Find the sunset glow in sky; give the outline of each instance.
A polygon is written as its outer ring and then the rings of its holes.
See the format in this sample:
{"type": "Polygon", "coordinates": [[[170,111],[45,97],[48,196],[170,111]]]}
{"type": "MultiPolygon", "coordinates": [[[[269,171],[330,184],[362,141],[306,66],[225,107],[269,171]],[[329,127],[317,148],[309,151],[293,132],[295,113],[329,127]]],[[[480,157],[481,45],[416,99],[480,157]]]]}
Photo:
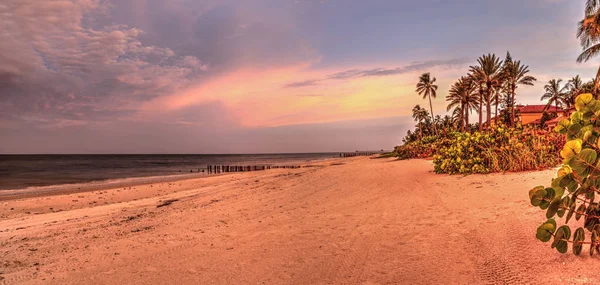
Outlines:
{"type": "Polygon", "coordinates": [[[439,93],[434,105],[435,114],[446,114],[445,96],[450,85],[468,70],[483,53],[495,53],[503,58],[507,50],[517,59],[530,66],[531,73],[539,80],[536,86],[518,89],[518,103],[539,104],[545,82],[552,78],[568,79],[579,73],[586,81],[594,76],[598,59],[582,65],[574,62],[581,48],[575,35],[577,21],[583,16],[584,1],[562,0],[459,0],[455,1],[353,0],[175,0],[169,1],[147,0],[5,0],[0,3],[0,153],[238,153],[343,151],[389,149],[398,144],[413,123],[409,113],[415,104],[428,105],[414,91],[418,76],[427,70],[438,79],[439,93]]]}

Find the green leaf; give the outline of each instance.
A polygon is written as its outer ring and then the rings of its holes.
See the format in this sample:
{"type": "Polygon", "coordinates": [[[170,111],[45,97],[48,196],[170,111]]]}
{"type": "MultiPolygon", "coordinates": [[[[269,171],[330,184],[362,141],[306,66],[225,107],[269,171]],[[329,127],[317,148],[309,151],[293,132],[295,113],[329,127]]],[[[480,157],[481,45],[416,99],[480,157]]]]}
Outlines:
{"type": "Polygon", "coordinates": [[[594,100],[594,96],[593,95],[589,93],[584,93],[586,94],[580,94],[580,95],[576,97],[575,104],[576,110],[579,111],[583,110],[589,104],[594,100]]]}
{"type": "Polygon", "coordinates": [[[548,208],[552,200],[556,197],[555,190],[552,188],[545,188],[546,194],[544,197],[541,197],[541,201],[540,202],[539,207],[544,210],[548,208]]]}
{"type": "Polygon", "coordinates": [[[544,190],[546,188],[543,186],[537,186],[533,188],[529,191],[529,198],[532,199],[535,193],[540,190],[544,190]]]}
{"type": "Polygon", "coordinates": [[[558,211],[561,204],[561,200],[556,199],[552,201],[549,206],[546,213],[546,217],[549,219],[555,216],[558,211]]]}
{"type": "Polygon", "coordinates": [[[573,253],[576,255],[580,255],[583,246],[583,242],[585,239],[585,233],[584,229],[580,227],[575,231],[573,239],[573,253]]]}
{"type": "Polygon", "coordinates": [[[549,219],[544,223],[537,228],[536,234],[536,238],[543,242],[548,242],[552,237],[556,229],[556,224],[555,220],[551,219],[549,219]]]}
{"type": "Polygon", "coordinates": [[[573,123],[568,129],[567,134],[567,138],[568,140],[572,140],[578,138],[578,134],[579,134],[582,128],[582,126],[578,123],[573,123]]]}
{"type": "Polygon", "coordinates": [[[560,169],[558,170],[557,177],[560,178],[564,177],[564,176],[572,173],[572,170],[570,166],[566,165],[562,165],[560,169]]]}
{"type": "Polygon", "coordinates": [[[566,196],[560,201],[560,205],[557,211],[557,215],[561,218],[562,218],[569,207],[570,207],[571,203],[569,196],[566,196]]]}
{"type": "Polygon", "coordinates": [[[537,186],[536,188],[532,189],[537,191],[532,194],[530,200],[532,205],[538,207],[543,201],[547,194],[547,192],[545,188],[539,189],[536,190],[537,186]]]}
{"type": "Polygon", "coordinates": [[[581,204],[577,209],[575,216],[575,219],[578,220],[579,220],[584,213],[585,213],[587,208],[586,208],[585,204],[581,204]]]}
{"type": "Polygon", "coordinates": [[[583,114],[582,112],[576,111],[577,112],[573,112],[570,117],[572,125],[579,122],[583,120],[583,114]]]}
{"type": "Polygon", "coordinates": [[[596,162],[597,156],[597,154],[595,150],[591,149],[584,149],[579,153],[577,157],[581,160],[585,162],[590,165],[592,165],[596,162]]]}
{"type": "Polygon", "coordinates": [[[596,224],[597,226],[599,221],[596,217],[598,215],[599,207],[598,209],[598,204],[594,203],[590,204],[592,205],[589,205],[586,211],[586,216],[584,220],[584,228],[585,228],[591,231],[591,230],[595,228],[596,224]]]}
{"type": "Polygon", "coordinates": [[[566,223],[568,223],[572,216],[575,211],[576,206],[575,197],[574,199],[571,203],[569,210],[566,217],[566,223]]]}
{"type": "Polygon", "coordinates": [[[585,177],[590,174],[591,166],[595,163],[597,156],[596,151],[591,149],[585,149],[580,151],[581,152],[570,159],[569,165],[576,174],[580,177],[585,177]]]}
{"type": "Polygon", "coordinates": [[[565,134],[570,126],[570,124],[571,124],[569,119],[562,119],[557,125],[554,129],[554,132],[559,132],[557,133],[565,134]]]}
{"type": "Polygon", "coordinates": [[[552,248],[556,248],[559,252],[564,253],[566,253],[568,249],[568,239],[569,241],[571,235],[571,231],[569,227],[567,225],[563,225],[556,231],[552,245],[552,248]]]}
{"type": "Polygon", "coordinates": [[[564,146],[562,152],[561,150],[560,154],[564,159],[570,159],[580,153],[582,148],[582,141],[578,139],[574,140],[571,140],[567,142],[564,146]]]}

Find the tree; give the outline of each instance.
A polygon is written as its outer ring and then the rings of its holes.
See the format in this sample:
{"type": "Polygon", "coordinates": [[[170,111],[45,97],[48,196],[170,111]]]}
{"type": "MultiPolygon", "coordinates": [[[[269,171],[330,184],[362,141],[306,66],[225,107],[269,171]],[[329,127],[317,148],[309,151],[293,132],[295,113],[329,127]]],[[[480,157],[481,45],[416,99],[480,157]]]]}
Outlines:
{"type": "MultiPolygon", "coordinates": [[[[429,100],[430,108],[432,117],[433,117],[432,98],[435,99],[437,95],[437,91],[438,87],[435,83],[437,79],[434,77],[432,78],[429,72],[423,74],[419,77],[419,81],[416,86],[416,91],[419,95],[423,96],[423,99],[428,98],[429,100]]],[[[437,133],[434,123],[434,134],[437,133]]]]}
{"type": "MultiPolygon", "coordinates": [[[[498,58],[495,54],[486,54],[477,59],[479,66],[470,66],[470,71],[473,76],[473,80],[479,84],[480,94],[485,96],[479,100],[486,99],[487,120],[489,126],[491,119],[491,107],[492,95],[494,95],[494,89],[501,86],[502,78],[502,65],[503,61],[498,58]]],[[[480,123],[480,131],[482,128],[482,124],[480,123]]],[[[480,109],[480,121],[481,121],[481,111],[480,109]]]]}
{"type": "Polygon", "coordinates": [[[513,60],[509,52],[508,52],[505,60],[503,70],[507,94],[507,108],[510,109],[510,126],[514,126],[515,118],[516,90],[519,85],[532,86],[537,79],[533,76],[527,75],[530,71],[529,70],[529,66],[523,65],[518,61],[513,60]]]}
{"type": "MultiPolygon", "coordinates": [[[[600,53],[600,0],[587,0],[586,2],[585,15],[583,20],[578,23],[577,37],[580,39],[580,43],[583,51],[577,59],[577,63],[586,62],[600,53]]],[[[598,92],[600,87],[600,68],[599,66],[594,82],[593,92],[595,96],[598,96],[598,92]]]]}
{"type": "Polygon", "coordinates": [[[418,122],[418,126],[420,135],[420,139],[422,139],[423,135],[423,122],[427,120],[429,116],[429,115],[426,109],[421,108],[420,105],[416,105],[412,110],[413,114],[412,115],[413,119],[418,122]]]}
{"type": "Polygon", "coordinates": [[[468,76],[466,77],[461,77],[457,82],[452,85],[448,95],[447,94],[446,99],[449,103],[447,107],[447,111],[448,111],[454,108],[456,114],[460,109],[460,111],[456,116],[460,127],[463,132],[468,128],[469,119],[468,121],[469,112],[477,108],[478,96],[475,92],[476,91],[476,87],[473,83],[468,76]]]}
{"type": "Polygon", "coordinates": [[[541,101],[548,100],[545,110],[548,110],[553,103],[558,110],[559,105],[564,105],[564,101],[567,93],[567,86],[562,86],[561,88],[562,79],[551,79],[544,87],[545,92],[541,98],[541,101]]]}
{"type": "Polygon", "coordinates": [[[565,101],[567,110],[568,109],[575,104],[575,99],[578,95],[582,93],[583,87],[583,83],[579,75],[577,75],[568,81],[567,85],[567,90],[566,97],[565,101]]]}

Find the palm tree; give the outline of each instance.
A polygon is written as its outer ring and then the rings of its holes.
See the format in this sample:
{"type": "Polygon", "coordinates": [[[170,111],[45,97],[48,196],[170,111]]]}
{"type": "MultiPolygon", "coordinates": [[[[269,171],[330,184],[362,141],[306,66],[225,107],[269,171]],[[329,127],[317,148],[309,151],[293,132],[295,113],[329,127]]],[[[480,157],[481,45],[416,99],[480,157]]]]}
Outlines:
{"type": "Polygon", "coordinates": [[[581,94],[586,93],[593,93],[594,83],[594,79],[591,79],[591,80],[582,84],[581,93],[581,94]]]}
{"type": "Polygon", "coordinates": [[[548,110],[553,103],[557,110],[560,104],[561,106],[566,102],[564,102],[567,86],[561,87],[562,79],[552,79],[544,86],[545,92],[541,98],[541,100],[548,100],[545,110],[548,110]]]}
{"type": "Polygon", "coordinates": [[[478,79],[472,74],[470,73],[466,76],[468,76],[468,81],[472,83],[474,87],[474,91],[476,91],[477,101],[478,106],[475,107],[476,112],[477,111],[479,119],[479,131],[482,131],[483,119],[483,102],[485,101],[484,96],[485,98],[485,91],[484,84],[476,80],[478,79]]]}
{"type": "MultiPolygon", "coordinates": [[[[419,81],[416,86],[416,91],[418,94],[423,96],[423,99],[428,98],[429,100],[430,107],[432,118],[433,116],[432,97],[435,99],[437,95],[437,91],[438,87],[435,83],[437,79],[434,77],[432,78],[429,72],[423,74],[419,77],[419,81]]],[[[437,132],[434,123],[434,134],[438,133],[437,132]]]]}
{"type": "Polygon", "coordinates": [[[412,115],[413,119],[418,122],[418,126],[420,134],[420,138],[422,139],[423,135],[423,127],[422,123],[428,119],[429,115],[426,109],[421,108],[420,105],[416,105],[412,110],[413,114],[412,115]]]}
{"type": "MultiPolygon", "coordinates": [[[[600,0],[587,0],[585,10],[585,18],[578,23],[578,27],[577,36],[580,40],[583,51],[577,59],[577,63],[586,62],[593,57],[597,56],[600,52],[600,0]]],[[[594,82],[593,92],[597,97],[600,86],[600,68],[599,66],[594,82]]]]}
{"type": "Polygon", "coordinates": [[[456,122],[452,116],[446,115],[440,120],[441,129],[442,128],[445,134],[446,133],[447,133],[455,128],[455,124],[456,122]]]}
{"type": "Polygon", "coordinates": [[[522,65],[520,61],[513,60],[509,52],[507,52],[507,56],[504,62],[503,72],[506,86],[507,96],[507,103],[508,103],[506,107],[510,109],[510,126],[514,126],[515,118],[515,107],[516,99],[515,101],[516,90],[519,85],[533,86],[535,81],[538,81],[535,77],[528,75],[529,71],[529,67],[525,65],[522,65]]]}
{"type": "MultiPolygon", "coordinates": [[[[495,54],[488,54],[480,57],[477,61],[480,66],[471,66],[470,69],[474,79],[479,85],[481,95],[484,95],[480,100],[486,99],[487,118],[488,126],[491,122],[491,104],[493,92],[494,89],[501,86],[502,78],[502,65],[503,61],[498,58],[495,54]]],[[[482,130],[481,115],[481,109],[480,112],[480,130],[482,130]]],[[[483,106],[481,102],[479,106],[483,106]]]]}
{"type": "Polygon", "coordinates": [[[582,93],[583,89],[583,83],[578,74],[577,76],[576,76],[569,80],[566,86],[568,90],[567,95],[566,93],[567,98],[565,100],[566,105],[567,109],[574,105],[575,103],[575,99],[578,95],[582,93]]]}
{"type": "Polygon", "coordinates": [[[468,76],[464,77],[461,77],[457,82],[452,85],[448,95],[446,97],[446,101],[448,101],[447,111],[454,109],[453,115],[457,120],[462,131],[465,131],[469,123],[468,117],[471,110],[477,109],[478,99],[478,94],[475,93],[476,87],[473,82],[468,76]]]}

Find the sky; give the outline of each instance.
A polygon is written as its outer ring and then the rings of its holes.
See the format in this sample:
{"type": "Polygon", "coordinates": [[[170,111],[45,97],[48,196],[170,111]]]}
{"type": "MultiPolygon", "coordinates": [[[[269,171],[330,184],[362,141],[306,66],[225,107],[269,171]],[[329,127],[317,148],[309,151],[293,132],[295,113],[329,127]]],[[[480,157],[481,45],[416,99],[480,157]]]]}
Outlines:
{"type": "Polygon", "coordinates": [[[539,104],[545,82],[553,78],[568,79],[578,74],[585,80],[594,77],[600,58],[580,65],[574,61],[581,50],[575,34],[577,22],[583,17],[584,0],[387,0],[47,0],[5,0],[0,3],[0,153],[240,153],[317,152],[392,149],[412,127],[411,108],[417,104],[429,104],[414,92],[419,75],[430,71],[439,84],[438,98],[433,101],[434,114],[447,114],[445,97],[451,84],[467,72],[479,56],[491,52],[503,57],[507,51],[527,65],[538,81],[534,87],[520,87],[517,91],[518,104],[539,104]]]}

